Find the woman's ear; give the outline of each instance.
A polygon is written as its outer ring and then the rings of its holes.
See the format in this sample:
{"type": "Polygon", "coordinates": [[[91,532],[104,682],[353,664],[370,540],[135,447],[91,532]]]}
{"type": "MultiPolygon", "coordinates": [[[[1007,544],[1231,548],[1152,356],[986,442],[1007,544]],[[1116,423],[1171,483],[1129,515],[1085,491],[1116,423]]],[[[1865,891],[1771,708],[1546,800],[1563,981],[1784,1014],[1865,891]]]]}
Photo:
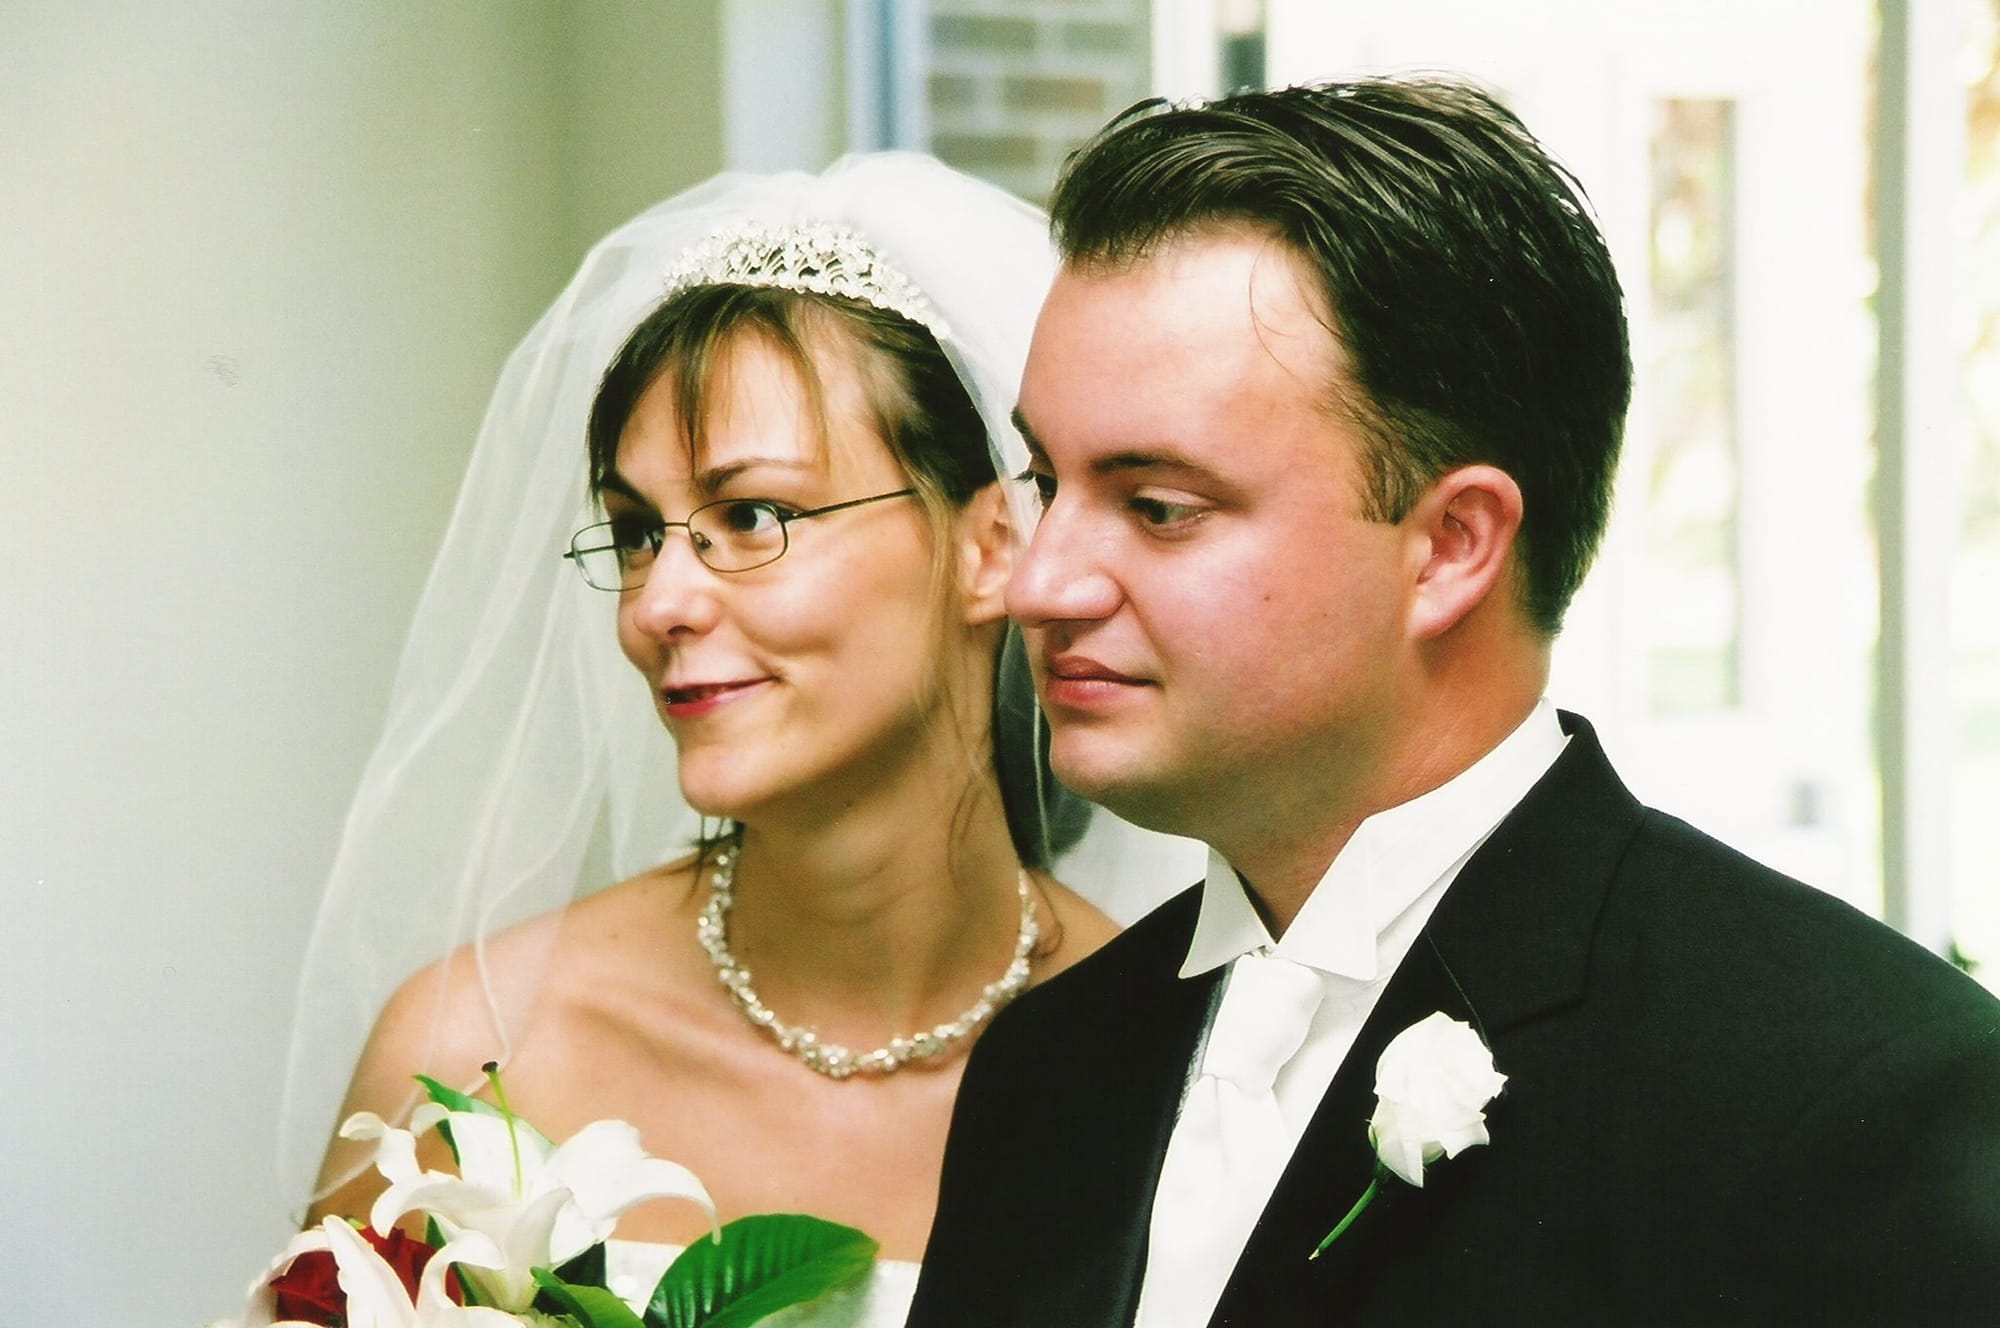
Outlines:
{"type": "Polygon", "coordinates": [[[959,516],[959,590],[965,622],[974,627],[1001,620],[1005,615],[1004,592],[1013,566],[1015,554],[1014,522],[1006,499],[1005,486],[997,481],[982,488],[967,504],[959,516]]]}
{"type": "Polygon", "coordinates": [[[1438,479],[1413,508],[1404,523],[1413,538],[1413,556],[1418,562],[1411,614],[1412,633],[1420,640],[1442,636],[1494,595],[1509,596],[1514,579],[1508,575],[1523,514],[1523,502],[1519,486],[1509,474],[1491,465],[1477,464],[1453,469],[1438,479]]]}

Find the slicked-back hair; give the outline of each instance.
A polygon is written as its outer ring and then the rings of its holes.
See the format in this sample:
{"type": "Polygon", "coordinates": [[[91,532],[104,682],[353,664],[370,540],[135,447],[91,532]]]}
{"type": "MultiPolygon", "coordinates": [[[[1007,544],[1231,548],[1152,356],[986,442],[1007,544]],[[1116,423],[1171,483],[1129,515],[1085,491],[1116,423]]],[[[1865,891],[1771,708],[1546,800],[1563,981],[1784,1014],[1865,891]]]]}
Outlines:
{"type": "Polygon", "coordinates": [[[1495,98],[1471,84],[1438,78],[1382,78],[1233,95],[1189,107],[1148,100],[1127,110],[1070,158],[1050,205],[1057,245],[1065,264],[1115,270],[1140,263],[1164,244],[1209,230],[1249,225],[1287,244],[1319,279],[1344,371],[1330,387],[1330,404],[1356,422],[1365,441],[1363,510],[1371,520],[1399,521],[1438,478],[1458,466],[1485,462],[1509,473],[1523,492],[1525,514],[1518,541],[1525,612],[1538,630],[1553,637],[1603,535],[1630,392],[1631,371],[1622,296],[1609,253],[1576,181],[1495,98]]]}

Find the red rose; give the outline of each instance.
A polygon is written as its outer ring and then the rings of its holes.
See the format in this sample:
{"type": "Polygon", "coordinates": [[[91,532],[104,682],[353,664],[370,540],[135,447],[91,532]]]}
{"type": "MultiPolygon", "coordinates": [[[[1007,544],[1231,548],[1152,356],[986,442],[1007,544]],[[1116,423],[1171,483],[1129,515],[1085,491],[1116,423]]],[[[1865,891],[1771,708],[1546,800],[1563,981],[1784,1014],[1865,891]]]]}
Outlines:
{"type": "Polygon", "coordinates": [[[281,1320],[295,1320],[331,1328],[344,1328],[346,1297],[338,1284],[335,1261],[329,1250],[309,1250],[296,1257],[287,1269],[269,1282],[275,1297],[275,1317],[281,1320]]]}
{"type": "MultiPolygon", "coordinates": [[[[274,1293],[276,1318],[297,1320],[327,1328],[346,1328],[346,1295],[338,1284],[336,1264],[330,1250],[310,1250],[297,1257],[288,1269],[269,1283],[274,1293]]],[[[430,1246],[397,1228],[384,1237],[371,1228],[362,1228],[359,1233],[396,1272],[411,1298],[415,1298],[423,1270],[434,1252],[430,1246]]],[[[447,1279],[447,1290],[455,1302],[463,1303],[454,1276],[447,1279]]]]}

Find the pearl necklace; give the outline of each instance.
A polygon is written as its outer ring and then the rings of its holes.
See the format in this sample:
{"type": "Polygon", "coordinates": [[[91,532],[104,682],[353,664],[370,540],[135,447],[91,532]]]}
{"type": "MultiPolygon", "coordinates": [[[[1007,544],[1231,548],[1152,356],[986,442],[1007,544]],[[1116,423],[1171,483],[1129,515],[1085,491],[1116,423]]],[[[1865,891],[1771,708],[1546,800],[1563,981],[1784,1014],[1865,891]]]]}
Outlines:
{"type": "Polygon", "coordinates": [[[727,946],[726,918],[732,904],[737,848],[728,846],[715,857],[710,896],[698,919],[697,936],[716,970],[719,979],[752,1023],[769,1033],[780,1046],[812,1070],[838,1080],[857,1073],[889,1074],[911,1062],[936,1058],[963,1040],[1023,990],[1029,976],[1032,953],[1040,937],[1027,875],[1019,873],[1020,926],[1012,960],[1000,979],[986,986],[975,1003],[955,1019],[905,1037],[892,1038],[886,1046],[863,1053],[821,1039],[813,1028],[785,1024],[762,1002],[751,985],[751,973],[737,962],[727,946]]]}

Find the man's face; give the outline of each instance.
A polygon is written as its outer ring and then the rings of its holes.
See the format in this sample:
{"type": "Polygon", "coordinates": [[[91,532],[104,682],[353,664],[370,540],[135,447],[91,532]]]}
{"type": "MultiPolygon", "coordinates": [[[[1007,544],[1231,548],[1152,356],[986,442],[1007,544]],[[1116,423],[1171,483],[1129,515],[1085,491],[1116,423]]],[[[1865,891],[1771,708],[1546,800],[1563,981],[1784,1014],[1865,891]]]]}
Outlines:
{"type": "Polygon", "coordinates": [[[1008,609],[1025,627],[1053,737],[1052,765],[1068,785],[1139,823],[1224,844],[1249,830],[1263,834],[1365,790],[1371,757],[1393,733],[1396,694],[1413,657],[1404,627],[1414,545],[1398,527],[1361,518],[1357,429],[1328,405],[1340,384],[1337,347],[1303,267],[1282,243],[1258,234],[1221,230],[1184,238],[1121,270],[1065,268],[1041,311],[1019,402],[1046,510],[1008,590],[1008,609]]]}

